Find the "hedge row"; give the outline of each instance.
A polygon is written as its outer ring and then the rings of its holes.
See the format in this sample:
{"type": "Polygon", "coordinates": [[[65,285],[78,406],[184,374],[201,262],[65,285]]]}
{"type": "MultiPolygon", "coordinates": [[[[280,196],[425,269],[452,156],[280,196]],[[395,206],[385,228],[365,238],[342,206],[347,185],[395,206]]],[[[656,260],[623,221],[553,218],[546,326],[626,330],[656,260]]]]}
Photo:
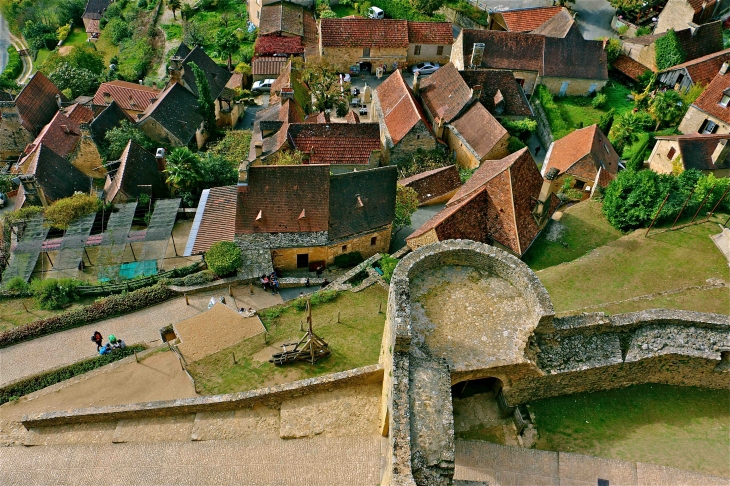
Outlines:
{"type": "Polygon", "coordinates": [[[175,296],[175,292],[160,284],[144,288],[125,294],[114,295],[101,299],[90,305],[73,309],[58,315],[43,319],[0,333],[0,348],[2,348],[46,335],[86,325],[101,320],[128,313],[163,302],[175,296]]]}
{"type": "Polygon", "coordinates": [[[555,102],[553,96],[549,91],[547,87],[543,85],[538,85],[536,89],[537,97],[545,112],[554,138],[557,140],[563,137],[571,132],[571,128],[563,116],[558,106],[555,102]]]}
{"type": "Polygon", "coordinates": [[[19,53],[15,47],[11,45],[7,48],[8,56],[8,60],[7,64],[5,68],[2,72],[2,76],[10,80],[16,80],[20,75],[22,73],[23,67],[22,61],[19,53]]]}
{"type": "Polygon", "coordinates": [[[2,388],[0,388],[0,405],[42,389],[85,373],[132,355],[136,352],[142,352],[145,348],[142,344],[137,344],[121,349],[117,349],[108,354],[102,355],[61,368],[48,372],[33,376],[2,388]]]}

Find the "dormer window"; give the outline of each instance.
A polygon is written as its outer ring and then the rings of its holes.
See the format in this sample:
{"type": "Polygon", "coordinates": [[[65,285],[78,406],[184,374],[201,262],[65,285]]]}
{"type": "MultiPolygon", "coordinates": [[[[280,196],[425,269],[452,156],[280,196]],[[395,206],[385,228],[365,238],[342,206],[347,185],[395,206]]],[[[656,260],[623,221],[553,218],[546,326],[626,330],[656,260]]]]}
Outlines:
{"type": "Polygon", "coordinates": [[[730,102],[730,95],[724,93],[719,104],[721,106],[726,108],[730,102]]]}

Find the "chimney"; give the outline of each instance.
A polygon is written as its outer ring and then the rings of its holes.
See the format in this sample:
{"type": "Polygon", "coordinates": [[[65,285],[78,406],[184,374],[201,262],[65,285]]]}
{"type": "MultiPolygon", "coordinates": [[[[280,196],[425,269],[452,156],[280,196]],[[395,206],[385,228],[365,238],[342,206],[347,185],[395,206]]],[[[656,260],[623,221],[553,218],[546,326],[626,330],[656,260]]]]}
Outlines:
{"type": "Polygon", "coordinates": [[[719,71],[719,74],[724,75],[727,73],[728,67],[730,67],[730,65],[728,62],[724,62],[721,67],[719,71]]]}
{"type": "Polygon", "coordinates": [[[165,170],[166,166],[165,149],[163,148],[159,148],[156,150],[156,154],[155,156],[159,172],[163,172],[165,170]]]}
{"type": "Polygon", "coordinates": [[[143,118],[144,114],[142,113],[137,113],[136,118],[137,116],[137,120],[141,120],[143,118]]]}
{"type": "Polygon", "coordinates": [[[61,129],[67,134],[70,134],[70,131],[68,126],[66,125],[60,125],[61,129]]]}
{"type": "Polygon", "coordinates": [[[256,157],[257,159],[261,157],[262,156],[263,148],[263,141],[256,141],[254,144],[256,157]]]}
{"type": "Polygon", "coordinates": [[[169,67],[168,70],[170,78],[170,82],[175,83],[182,83],[182,78],[184,74],[183,60],[180,56],[175,56],[170,59],[169,67]]]}
{"type": "MultiPolygon", "coordinates": [[[[696,33],[697,33],[699,29],[699,25],[693,22],[688,22],[688,25],[691,32],[691,35],[694,37],[696,33]]],[[[703,10],[704,8],[704,3],[703,5],[703,10]]]]}
{"type": "Polygon", "coordinates": [[[134,108],[135,104],[134,100],[132,96],[130,96],[129,99],[129,103],[132,108],[133,106],[134,108]]]}
{"type": "Polygon", "coordinates": [[[112,103],[113,100],[110,93],[109,92],[105,92],[103,93],[104,103],[107,104],[107,105],[112,103]]]}
{"type": "Polygon", "coordinates": [[[724,139],[719,141],[711,157],[712,162],[715,164],[724,160],[728,157],[728,152],[730,152],[730,144],[728,144],[728,140],[724,139]]]}
{"type": "Polygon", "coordinates": [[[470,66],[473,67],[479,67],[482,63],[485,47],[485,43],[474,43],[473,48],[470,66]]]}
{"type": "Polygon", "coordinates": [[[150,104],[151,104],[157,101],[157,98],[155,97],[151,98],[150,99],[150,104]]]}
{"type": "Polygon", "coordinates": [[[533,215],[539,227],[542,227],[547,222],[546,217],[548,213],[550,205],[549,206],[550,197],[553,191],[553,185],[559,174],[559,170],[554,167],[549,169],[545,175],[536,206],[533,212],[533,215]]]}
{"type": "Polygon", "coordinates": [[[55,94],[57,95],[55,96],[58,108],[59,109],[63,108],[62,107],[62,102],[61,97],[59,94],[55,94]]]}
{"type": "Polygon", "coordinates": [[[288,87],[282,87],[280,95],[282,105],[285,100],[293,100],[294,98],[294,91],[292,87],[290,86],[286,86],[288,87]]]}
{"type": "Polygon", "coordinates": [[[420,86],[419,81],[419,72],[415,70],[413,77],[413,84],[412,89],[414,94],[417,96],[419,95],[420,86]]]}
{"type": "MultiPolygon", "coordinates": [[[[329,124],[331,121],[331,110],[327,109],[325,109],[324,112],[325,123],[329,124]]],[[[329,125],[325,128],[329,129],[329,125]]]]}
{"type": "Polygon", "coordinates": [[[482,86],[480,85],[475,85],[471,90],[471,100],[473,101],[477,101],[480,99],[482,92],[482,86]]]}
{"type": "Polygon", "coordinates": [[[493,99],[495,108],[495,114],[501,114],[504,112],[505,104],[504,98],[502,93],[500,92],[502,91],[498,89],[493,99]]]}

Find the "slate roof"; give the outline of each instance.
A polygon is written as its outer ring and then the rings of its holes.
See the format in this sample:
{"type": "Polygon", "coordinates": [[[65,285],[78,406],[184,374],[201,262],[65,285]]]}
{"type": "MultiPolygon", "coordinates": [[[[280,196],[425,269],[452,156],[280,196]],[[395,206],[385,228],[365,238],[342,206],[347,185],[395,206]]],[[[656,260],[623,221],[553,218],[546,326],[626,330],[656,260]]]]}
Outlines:
{"type": "Polygon", "coordinates": [[[730,107],[723,107],[719,104],[723,96],[724,92],[730,88],[730,72],[723,75],[718,73],[702,93],[695,101],[693,105],[707,114],[716,118],[726,123],[730,123],[730,107]]]}
{"type": "Polygon", "coordinates": [[[102,16],[105,11],[112,0],[88,0],[82,18],[88,19],[99,20],[102,16]]]}
{"type": "Polygon", "coordinates": [[[724,62],[730,62],[730,49],[725,49],[675,66],[661,72],[668,72],[680,69],[685,69],[689,75],[693,83],[707,86],[718,73],[721,67],[724,62]]]}
{"type": "Polygon", "coordinates": [[[639,77],[646,71],[650,69],[637,61],[624,54],[620,54],[613,64],[613,68],[635,81],[638,81],[639,77]]]}
{"type": "MultiPolygon", "coordinates": [[[[254,54],[257,56],[272,56],[275,54],[300,55],[304,53],[304,46],[300,37],[289,37],[273,35],[267,36],[259,36],[256,40],[254,47],[254,54]]],[[[286,61],[286,57],[281,57],[286,61]]]]}
{"type": "Polygon", "coordinates": [[[490,113],[495,116],[534,116],[534,115],[522,87],[518,84],[511,71],[507,70],[499,70],[487,69],[483,70],[463,71],[459,73],[470,88],[478,85],[482,86],[482,93],[479,100],[490,113]],[[494,98],[499,90],[504,98],[504,112],[498,115],[495,111],[495,103],[494,98]]]}
{"type": "Polygon", "coordinates": [[[681,30],[676,32],[677,38],[685,55],[685,61],[696,59],[721,50],[723,49],[722,26],[722,21],[717,21],[701,25],[693,29],[689,28],[681,30]]]}
{"type": "Polygon", "coordinates": [[[60,96],[62,102],[67,102],[68,100],[52,82],[41,72],[36,72],[32,77],[28,83],[18,95],[15,101],[21,120],[22,126],[32,133],[38,133],[52,119],[59,109],[56,96],[60,96]]]}
{"type": "Polygon", "coordinates": [[[205,252],[215,243],[221,241],[233,241],[235,235],[238,192],[237,186],[214,187],[203,192],[207,192],[204,205],[199,205],[198,210],[201,214],[198,226],[191,231],[191,238],[195,238],[190,255],[199,254],[205,252]]]}
{"type": "Polygon", "coordinates": [[[507,29],[512,32],[528,32],[536,29],[565,9],[563,7],[556,6],[552,7],[536,7],[503,11],[498,13],[502,16],[506,24],[507,29]]]}
{"type": "Polygon", "coordinates": [[[724,158],[715,162],[712,161],[712,155],[717,148],[719,143],[730,140],[730,134],[688,134],[690,135],[656,136],[656,140],[663,140],[676,141],[679,147],[679,151],[682,157],[682,163],[685,170],[692,169],[696,169],[702,171],[730,168],[730,150],[724,158]]]}
{"type": "Polygon", "coordinates": [[[550,37],[565,37],[571,28],[578,28],[573,18],[567,9],[561,8],[558,12],[535,29],[530,33],[544,35],[550,37]]]}
{"type": "Polygon", "coordinates": [[[304,9],[302,6],[283,1],[272,4],[261,6],[259,29],[259,35],[264,36],[272,34],[284,33],[301,37],[304,35],[303,15],[304,9]]]}
{"type": "Polygon", "coordinates": [[[62,198],[72,196],[76,191],[88,193],[90,186],[89,178],[67,160],[45,145],[41,144],[36,151],[27,171],[26,174],[34,174],[37,182],[41,187],[48,202],[52,202],[62,198]]]}
{"type": "Polygon", "coordinates": [[[289,60],[285,57],[257,57],[252,60],[251,64],[252,74],[257,75],[275,76],[278,77],[282,70],[286,65],[289,60]]]}
{"type": "MultiPolygon", "coordinates": [[[[532,215],[543,181],[528,149],[524,148],[500,160],[484,162],[447,204],[447,207],[428,221],[407,238],[408,242],[434,229],[439,239],[466,238],[481,241],[493,240],[508,248],[518,256],[524,254],[541,230],[532,215]]],[[[554,211],[558,204],[557,198],[552,194],[550,201],[550,214],[554,211]]]]}
{"type": "Polygon", "coordinates": [[[157,101],[149,105],[139,122],[143,122],[148,118],[152,118],[186,146],[194,136],[203,119],[198,110],[198,98],[187,89],[178,83],[175,83],[161,92],[157,101]]]}
{"type": "Polygon", "coordinates": [[[287,138],[293,149],[309,154],[309,164],[360,164],[367,165],[372,152],[381,149],[380,132],[379,123],[362,123],[358,124],[342,123],[319,124],[305,123],[294,123],[289,125],[287,132],[287,138]]]}
{"type": "Polygon", "coordinates": [[[446,122],[449,122],[456,117],[464,106],[471,98],[471,90],[454,65],[450,61],[430,76],[419,78],[419,95],[424,105],[433,118],[440,118],[446,122]]]}
{"type": "Polygon", "coordinates": [[[158,89],[134,83],[118,80],[101,84],[93,97],[93,103],[97,105],[106,105],[105,96],[107,93],[123,110],[144,111],[151,104],[151,100],[158,97],[161,91],[158,89]]]}
{"type": "Polygon", "coordinates": [[[577,130],[554,142],[546,155],[544,174],[551,168],[556,168],[562,173],[570,173],[585,178],[594,178],[600,168],[615,176],[618,171],[619,156],[616,152],[607,138],[601,131],[596,124],[577,130]],[[575,165],[587,156],[591,156],[593,167],[587,174],[584,163],[580,169],[575,165]],[[582,170],[581,174],[575,171],[582,170]]]}
{"type": "MultiPolygon", "coordinates": [[[[206,54],[200,46],[196,46],[184,57],[183,66],[184,68],[183,79],[193,93],[197,98],[198,94],[194,73],[189,65],[192,61],[204,72],[210,88],[211,95],[214,100],[221,94],[231,76],[230,72],[217,64],[206,54]]],[[[186,45],[184,49],[182,43],[177,53],[184,52],[185,49],[189,49],[186,45]]]]}
{"type": "Polygon", "coordinates": [[[392,223],[395,215],[396,186],[397,182],[397,166],[388,166],[366,170],[335,175],[330,176],[329,203],[329,239],[334,240],[369,231],[392,223]]]}
{"type": "Polygon", "coordinates": [[[376,88],[375,93],[378,99],[383,116],[383,121],[393,145],[398,144],[421,120],[428,128],[429,124],[421,107],[402,75],[400,69],[389,75],[387,79],[376,88]]]}
{"type": "Polygon", "coordinates": [[[106,132],[120,125],[122,121],[134,122],[130,116],[116,104],[113,100],[91,123],[90,126],[93,140],[99,145],[103,143],[106,132]]]}
{"type": "Polygon", "coordinates": [[[309,232],[328,231],[329,223],[330,168],[326,165],[294,165],[282,166],[253,166],[248,169],[248,185],[239,188],[235,230],[235,234],[309,232]],[[257,219],[260,212],[261,218],[257,219]]]}
{"type": "Polygon", "coordinates": [[[543,56],[543,76],[566,77],[584,79],[593,79],[608,80],[608,68],[607,55],[603,45],[603,41],[585,40],[577,28],[571,28],[565,38],[545,37],[545,48],[543,56]]]}
{"type": "Polygon", "coordinates": [[[164,184],[154,155],[150,153],[130,139],[120,158],[118,167],[114,173],[108,176],[108,181],[105,187],[105,201],[112,202],[120,192],[130,199],[136,199],[142,194],[150,195],[155,198],[167,197],[168,193],[167,188],[164,184]],[[139,187],[143,185],[150,185],[152,189],[145,187],[139,187]]]}
{"type": "Polygon", "coordinates": [[[507,135],[507,131],[484,107],[481,103],[474,103],[466,112],[451,123],[458,133],[457,135],[476,158],[480,161],[491,152],[500,141],[507,135]]]}
{"type": "Polygon", "coordinates": [[[454,43],[452,24],[448,22],[422,22],[408,21],[408,35],[409,43],[414,44],[437,45],[449,45],[454,43]]]}
{"type": "Polygon", "coordinates": [[[321,41],[323,47],[398,47],[407,48],[409,44],[408,31],[408,24],[407,20],[383,19],[361,19],[349,18],[347,19],[321,19],[320,23],[321,41]]]}

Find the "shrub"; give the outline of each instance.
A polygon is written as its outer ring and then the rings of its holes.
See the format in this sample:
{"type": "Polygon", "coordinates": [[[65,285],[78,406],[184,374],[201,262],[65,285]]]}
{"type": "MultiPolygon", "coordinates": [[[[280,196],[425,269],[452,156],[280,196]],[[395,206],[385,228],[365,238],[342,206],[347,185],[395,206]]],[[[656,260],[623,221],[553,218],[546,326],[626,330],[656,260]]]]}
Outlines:
{"type": "Polygon", "coordinates": [[[96,212],[100,209],[101,201],[95,196],[79,193],[77,193],[70,197],[60,199],[47,208],[44,212],[45,219],[52,227],[60,229],[67,229],[69,224],[80,217],[96,212]]]}
{"type": "Polygon", "coordinates": [[[205,261],[211,271],[216,275],[220,277],[227,276],[237,271],[243,265],[241,250],[234,242],[215,242],[205,254],[205,261]]]}
{"type": "Polygon", "coordinates": [[[30,285],[31,290],[42,309],[57,309],[65,307],[79,298],[76,288],[82,283],[74,279],[66,278],[60,279],[41,279],[33,280],[30,285]]]}
{"type": "Polygon", "coordinates": [[[153,305],[158,304],[175,296],[176,293],[160,284],[143,288],[129,293],[109,296],[98,300],[91,305],[75,308],[58,315],[43,319],[0,333],[0,348],[5,347],[42,336],[86,325],[93,322],[128,313],[153,305]]]}
{"type": "Polygon", "coordinates": [[[623,25],[616,29],[616,30],[619,35],[624,35],[628,30],[628,25],[623,25]]]}
{"type": "Polygon", "coordinates": [[[609,133],[613,124],[615,113],[615,109],[611,108],[610,110],[601,116],[598,124],[598,128],[606,135],[609,133]]]}
{"type": "Polygon", "coordinates": [[[636,36],[638,37],[646,35],[649,35],[651,32],[651,27],[649,26],[642,26],[644,27],[639,27],[636,32],[636,36]]]}
{"type": "Polygon", "coordinates": [[[527,146],[523,141],[516,137],[512,136],[508,139],[508,143],[507,148],[510,153],[513,153],[527,146]]]}
{"type": "Polygon", "coordinates": [[[7,49],[8,56],[8,60],[4,70],[2,72],[2,77],[8,80],[14,80],[18,78],[22,72],[23,65],[19,54],[15,47],[11,45],[7,49]]]}
{"type": "Polygon", "coordinates": [[[359,251],[352,252],[338,255],[334,258],[334,265],[338,267],[343,268],[354,266],[359,264],[365,261],[359,251]]]}
{"type": "Polygon", "coordinates": [[[391,257],[390,255],[383,255],[379,261],[379,265],[383,273],[383,279],[388,283],[390,283],[393,273],[399,261],[399,259],[391,257]]]}
{"type": "Polygon", "coordinates": [[[538,85],[536,91],[539,101],[546,113],[551,130],[555,139],[559,139],[571,132],[569,125],[563,117],[559,109],[547,87],[543,85],[538,85]]]}
{"type": "Polygon", "coordinates": [[[12,292],[21,293],[29,292],[30,286],[22,277],[14,277],[8,281],[5,285],[5,289],[12,292]]]}
{"type": "Polygon", "coordinates": [[[186,276],[182,279],[185,286],[192,286],[203,285],[207,283],[212,282],[216,277],[212,271],[208,270],[205,270],[200,272],[194,273],[186,276]]]}
{"type": "Polygon", "coordinates": [[[599,93],[592,99],[591,103],[592,107],[597,109],[603,107],[607,101],[607,95],[603,93],[599,93]]]}
{"type": "Polygon", "coordinates": [[[530,119],[523,119],[521,120],[503,120],[502,124],[509,134],[517,138],[523,142],[525,142],[530,138],[531,134],[537,130],[537,121],[530,119]]]}
{"type": "Polygon", "coordinates": [[[655,41],[655,62],[658,70],[660,71],[682,63],[685,59],[685,55],[682,49],[676,34],[671,28],[666,34],[655,41]]]}
{"type": "Polygon", "coordinates": [[[110,39],[115,45],[119,45],[123,41],[131,36],[131,30],[126,22],[120,18],[115,18],[108,22],[104,30],[104,35],[108,35],[110,39]]]}
{"type": "Polygon", "coordinates": [[[464,184],[468,181],[477,169],[473,169],[459,168],[459,172],[461,183],[464,184]]]}
{"type": "MultiPolygon", "coordinates": [[[[299,297],[294,300],[292,304],[297,310],[302,311],[306,310],[307,300],[311,301],[312,309],[320,304],[335,300],[339,294],[339,292],[335,290],[321,290],[308,295],[309,296],[299,297]]],[[[281,311],[277,316],[281,314],[281,311]]]]}
{"type": "Polygon", "coordinates": [[[88,372],[124,358],[132,355],[136,352],[142,352],[145,348],[142,344],[137,344],[121,349],[115,349],[110,353],[89,359],[45,373],[39,374],[14,383],[0,389],[0,404],[15,400],[21,397],[71,378],[88,372]]]}

